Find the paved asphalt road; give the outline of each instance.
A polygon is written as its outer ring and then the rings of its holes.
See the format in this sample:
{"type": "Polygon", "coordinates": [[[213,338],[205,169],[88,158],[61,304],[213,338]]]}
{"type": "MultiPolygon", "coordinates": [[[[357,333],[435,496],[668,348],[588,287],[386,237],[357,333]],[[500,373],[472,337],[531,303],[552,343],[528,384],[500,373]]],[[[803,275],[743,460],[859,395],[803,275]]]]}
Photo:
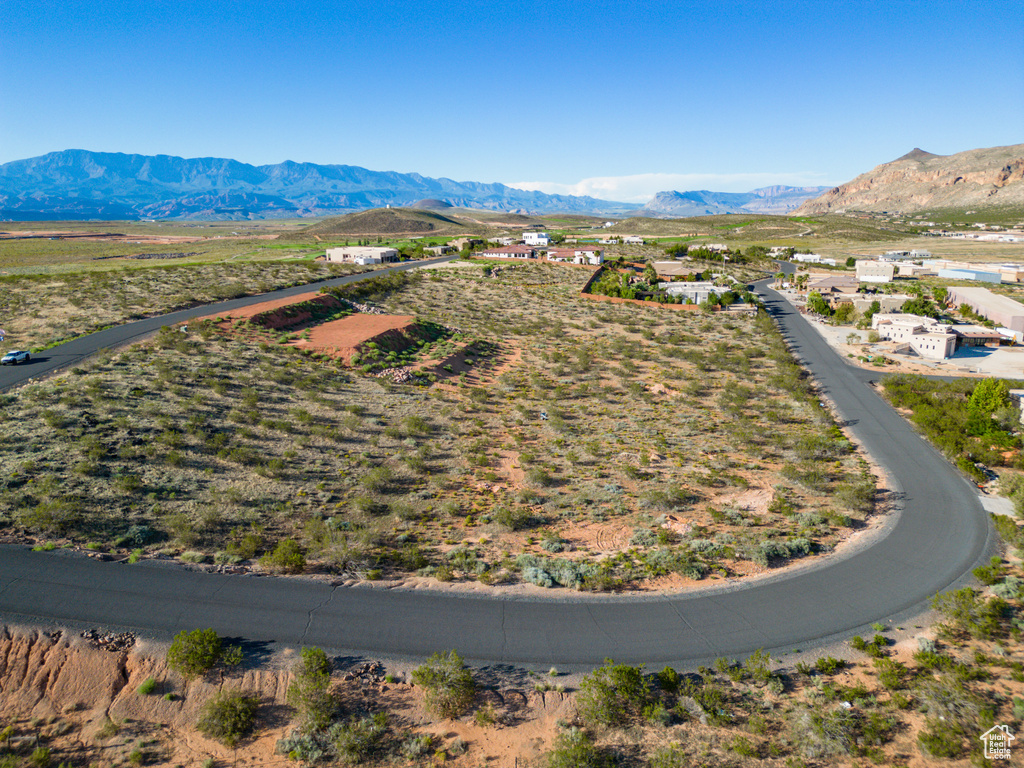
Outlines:
{"type": "Polygon", "coordinates": [[[134,566],[97,562],[79,556],[0,548],[0,620],[130,628],[164,640],[180,630],[206,626],[250,642],[318,645],[339,653],[389,657],[419,657],[453,647],[475,662],[542,666],[553,664],[568,670],[593,667],[609,656],[621,662],[691,666],[721,656],[740,657],[760,647],[777,653],[866,632],[871,622],[915,616],[933,594],[958,583],[993,547],[992,530],[972,487],[864,383],[869,374],[844,364],[800,315],[772,290],[760,289],[792,345],[836,405],[840,416],[892,476],[903,510],[889,519],[886,532],[867,547],[756,583],[721,585],[697,593],[671,597],[589,596],[555,599],[472,597],[431,592],[331,586],[306,580],[197,573],[147,560],[134,566]]]}

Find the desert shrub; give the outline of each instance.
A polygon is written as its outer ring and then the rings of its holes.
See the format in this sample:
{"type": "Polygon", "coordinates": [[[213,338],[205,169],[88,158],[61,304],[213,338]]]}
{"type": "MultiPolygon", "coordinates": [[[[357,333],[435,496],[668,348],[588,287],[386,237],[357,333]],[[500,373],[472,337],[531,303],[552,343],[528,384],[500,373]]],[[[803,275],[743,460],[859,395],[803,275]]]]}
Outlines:
{"type": "Polygon", "coordinates": [[[874,665],[878,671],[880,684],[887,689],[891,690],[895,690],[903,686],[905,679],[910,672],[905,665],[900,662],[887,658],[875,658],[874,665]]]}
{"type": "Polygon", "coordinates": [[[978,591],[970,587],[965,587],[958,590],[937,595],[932,599],[932,607],[944,615],[949,623],[949,627],[952,632],[978,638],[990,638],[998,636],[1002,631],[1001,619],[1007,608],[1006,602],[1000,598],[985,599],[978,591]]]}
{"type": "Polygon", "coordinates": [[[988,565],[978,567],[973,569],[972,573],[979,582],[983,585],[988,586],[992,585],[1001,580],[1003,571],[1001,558],[997,556],[993,556],[988,565]]]}
{"type": "Polygon", "coordinates": [[[353,719],[345,723],[337,723],[328,729],[327,736],[339,761],[352,765],[359,764],[380,748],[387,732],[388,724],[387,714],[381,712],[368,717],[353,719]]]}
{"type": "Polygon", "coordinates": [[[208,737],[218,740],[227,746],[233,748],[252,730],[259,702],[256,697],[249,696],[240,691],[220,691],[203,708],[196,726],[198,730],[208,737]]]}
{"type": "Polygon", "coordinates": [[[626,725],[640,718],[644,708],[650,701],[649,682],[643,677],[643,668],[626,665],[616,665],[611,659],[607,659],[602,667],[582,679],[577,705],[580,717],[587,726],[613,727],[626,725]]]}
{"type": "Polygon", "coordinates": [[[215,666],[220,659],[222,651],[222,640],[213,629],[197,629],[190,631],[182,631],[175,636],[167,653],[167,662],[169,667],[187,678],[193,678],[204,674],[215,666]]]}
{"type": "Polygon", "coordinates": [[[656,674],[656,678],[660,689],[670,695],[676,695],[679,691],[681,680],[679,673],[674,668],[667,666],[660,672],[656,674]]]}
{"type": "Polygon", "coordinates": [[[571,728],[557,735],[553,743],[552,748],[543,758],[542,765],[546,768],[609,768],[615,764],[613,757],[605,751],[597,747],[589,736],[582,730],[575,728],[571,728]]]}
{"type": "Polygon", "coordinates": [[[846,667],[846,661],[843,659],[838,659],[830,656],[822,657],[817,659],[814,666],[819,673],[825,675],[831,675],[846,667]]]}
{"type": "Polygon", "coordinates": [[[293,539],[284,539],[277,544],[273,551],[266,554],[260,558],[260,564],[272,570],[288,573],[299,573],[304,570],[306,563],[305,555],[299,543],[293,539]]]}
{"type": "Polygon", "coordinates": [[[287,691],[287,703],[295,708],[305,728],[316,729],[325,728],[330,722],[336,707],[329,690],[332,666],[323,649],[315,648],[302,648],[300,656],[293,669],[294,678],[287,691]]]}
{"type": "Polygon", "coordinates": [[[918,746],[923,754],[930,757],[943,758],[955,758],[959,756],[962,750],[962,737],[958,728],[950,728],[944,723],[937,720],[929,720],[926,728],[918,733],[918,746]]]}
{"type": "Polygon", "coordinates": [[[471,704],[475,695],[475,682],[471,671],[465,667],[462,658],[454,649],[446,653],[435,653],[422,665],[412,671],[412,681],[425,689],[425,703],[427,708],[436,715],[450,719],[457,717],[471,704]]]}
{"type": "Polygon", "coordinates": [[[532,519],[530,511],[527,509],[519,507],[512,507],[503,505],[494,509],[491,516],[493,521],[499,525],[512,531],[520,530],[529,526],[532,519]]]}
{"type": "Polygon", "coordinates": [[[137,690],[140,695],[148,695],[154,693],[157,686],[157,682],[155,678],[150,677],[143,681],[137,690]]]}

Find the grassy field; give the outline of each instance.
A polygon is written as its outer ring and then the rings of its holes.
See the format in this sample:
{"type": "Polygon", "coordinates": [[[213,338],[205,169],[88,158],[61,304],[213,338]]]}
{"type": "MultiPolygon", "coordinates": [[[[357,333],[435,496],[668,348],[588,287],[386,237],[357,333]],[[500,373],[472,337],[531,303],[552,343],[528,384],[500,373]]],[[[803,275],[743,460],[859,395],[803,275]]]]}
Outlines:
{"type": "Polygon", "coordinates": [[[315,568],[373,578],[405,574],[599,589],[758,572],[806,555],[828,551],[873,512],[874,484],[862,461],[821,408],[769,320],[598,304],[576,296],[589,271],[551,265],[522,265],[490,277],[474,267],[421,274],[370,298],[390,311],[454,328],[470,347],[440,347],[430,386],[394,385],[320,355],[302,355],[285,344],[227,333],[218,322],[163,333],[154,342],[102,357],[67,376],[23,388],[3,398],[4,437],[0,450],[0,523],[6,532],[109,550],[159,552],[232,563],[271,554],[285,541],[315,568]]]}

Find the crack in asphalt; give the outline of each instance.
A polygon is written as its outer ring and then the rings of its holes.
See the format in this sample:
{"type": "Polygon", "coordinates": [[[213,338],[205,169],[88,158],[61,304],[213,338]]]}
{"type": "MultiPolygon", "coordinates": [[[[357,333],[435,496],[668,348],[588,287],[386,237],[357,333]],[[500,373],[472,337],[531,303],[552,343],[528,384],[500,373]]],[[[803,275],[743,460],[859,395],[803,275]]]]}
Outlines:
{"type": "Polygon", "coordinates": [[[503,600],[501,604],[501,631],[502,643],[501,647],[500,660],[504,662],[507,646],[507,636],[505,627],[506,611],[507,602],[503,600]]]}
{"type": "Polygon", "coordinates": [[[336,591],[340,588],[341,585],[334,585],[326,598],[317,605],[308,611],[306,625],[299,640],[299,645],[303,645],[306,637],[310,629],[312,622],[315,613],[328,605],[332,601],[336,591]]]}
{"type": "Polygon", "coordinates": [[[0,588],[0,595],[4,594],[8,589],[24,579],[24,576],[19,576],[8,582],[1,587],[0,588]]]}
{"type": "Polygon", "coordinates": [[[677,603],[675,600],[669,600],[669,605],[680,620],[697,638],[707,646],[709,650],[714,649],[712,645],[704,635],[704,634],[695,628],[681,612],[677,603]]]}

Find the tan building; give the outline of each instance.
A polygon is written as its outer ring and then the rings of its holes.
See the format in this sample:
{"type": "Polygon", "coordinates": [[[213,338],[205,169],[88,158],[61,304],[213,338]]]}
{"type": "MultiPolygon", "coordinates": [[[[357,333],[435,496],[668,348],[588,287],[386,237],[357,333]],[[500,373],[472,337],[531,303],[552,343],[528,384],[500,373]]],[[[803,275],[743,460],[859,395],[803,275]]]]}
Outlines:
{"type": "Polygon", "coordinates": [[[923,358],[935,360],[942,360],[951,357],[955,352],[958,338],[951,326],[944,325],[931,318],[907,314],[899,314],[877,313],[872,319],[872,328],[883,339],[909,345],[911,349],[923,358]]]}
{"type": "Polygon", "coordinates": [[[895,272],[895,265],[891,262],[887,262],[868,260],[858,260],[856,264],[856,274],[857,280],[861,282],[882,283],[892,282],[895,272]]]}

